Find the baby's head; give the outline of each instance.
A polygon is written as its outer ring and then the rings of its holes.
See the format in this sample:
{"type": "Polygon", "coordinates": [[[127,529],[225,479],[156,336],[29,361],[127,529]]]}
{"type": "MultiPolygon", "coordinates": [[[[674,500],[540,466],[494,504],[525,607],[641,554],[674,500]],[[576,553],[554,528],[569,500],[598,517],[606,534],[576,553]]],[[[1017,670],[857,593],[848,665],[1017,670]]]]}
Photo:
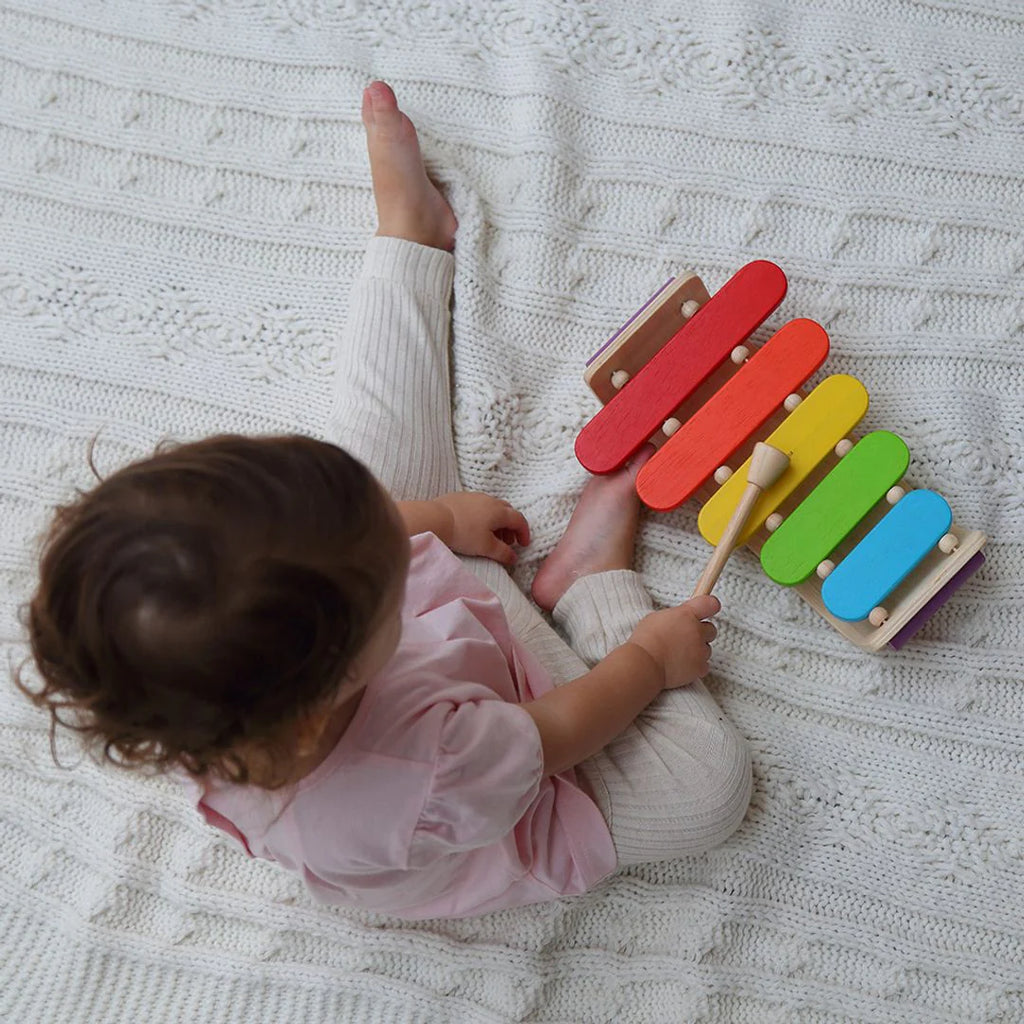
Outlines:
{"type": "Polygon", "coordinates": [[[123,468],[58,511],[43,545],[39,587],[27,610],[32,656],[44,682],[32,691],[16,676],[19,688],[51,713],[51,739],[56,723],[74,728],[115,763],[210,774],[236,782],[253,781],[252,764],[260,763],[261,785],[285,782],[302,728],[321,723],[364,646],[401,596],[408,564],[408,542],[393,502],[365,466],[334,445],[299,436],[249,438],[230,435],[172,447],[123,468]]]}

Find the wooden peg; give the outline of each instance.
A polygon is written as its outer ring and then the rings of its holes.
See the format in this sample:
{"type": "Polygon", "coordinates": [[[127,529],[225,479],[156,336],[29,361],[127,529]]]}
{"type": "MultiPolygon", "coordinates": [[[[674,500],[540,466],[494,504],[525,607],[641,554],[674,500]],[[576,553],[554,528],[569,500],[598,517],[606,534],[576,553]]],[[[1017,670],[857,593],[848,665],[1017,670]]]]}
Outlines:
{"type": "Polygon", "coordinates": [[[711,593],[735,545],[737,537],[743,529],[761,492],[776,482],[789,465],[789,456],[781,450],[759,441],[754,449],[747,475],[747,485],[738,502],[735,510],[729,520],[716,547],[693,592],[692,597],[711,593]]]}

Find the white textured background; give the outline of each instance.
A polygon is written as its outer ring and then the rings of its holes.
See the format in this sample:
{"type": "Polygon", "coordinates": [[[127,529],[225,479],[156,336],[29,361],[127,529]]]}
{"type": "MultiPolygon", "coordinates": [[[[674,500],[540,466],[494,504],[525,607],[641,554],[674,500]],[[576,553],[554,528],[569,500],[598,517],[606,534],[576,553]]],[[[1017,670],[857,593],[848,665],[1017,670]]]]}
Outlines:
{"type": "MultiPolygon", "coordinates": [[[[726,574],[713,691],[755,748],[756,795],[742,830],[710,856],[635,869],[584,897],[463,922],[410,925],[313,906],[295,880],[269,864],[249,863],[195,819],[175,787],[82,763],[65,744],[66,772],[51,764],[43,719],[7,685],[0,692],[0,1020],[24,1022],[573,1022],[1024,1021],[1024,473],[1024,296],[1024,7],[1016,0],[643,0],[571,3],[546,0],[0,0],[0,628],[12,663],[23,657],[16,608],[33,590],[33,542],[51,506],[90,484],[85,442],[102,428],[96,460],[103,471],[148,453],[161,437],[192,438],[219,431],[319,433],[326,418],[334,347],[373,214],[358,106],[364,83],[385,76],[419,125],[428,162],[460,215],[454,312],[457,434],[466,483],[514,500],[534,524],[535,548],[519,570],[525,583],[564,525],[585,475],[572,458],[573,436],[596,407],[579,380],[584,359],[671,273],[692,266],[714,291],[745,261],[769,257],[789,274],[790,292],[770,328],[799,315],[820,320],[833,336],[827,370],[856,373],[872,394],[866,427],[893,429],[910,443],[913,479],[946,495],[960,523],[989,532],[988,564],[902,655],[863,656],[740,555],[726,574]]],[[[645,523],[640,562],[659,600],[683,598],[707,555],[691,507],[645,523]]]]}

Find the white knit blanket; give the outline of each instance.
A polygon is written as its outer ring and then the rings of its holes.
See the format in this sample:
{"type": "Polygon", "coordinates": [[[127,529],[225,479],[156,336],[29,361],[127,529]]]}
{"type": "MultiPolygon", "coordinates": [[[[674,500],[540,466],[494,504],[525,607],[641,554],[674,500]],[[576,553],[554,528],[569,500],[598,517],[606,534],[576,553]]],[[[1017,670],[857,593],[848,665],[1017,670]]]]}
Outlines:
{"type": "MultiPolygon", "coordinates": [[[[586,476],[573,457],[574,435],[597,406],[580,381],[584,359],[673,272],[693,267],[713,291],[748,260],[770,258],[788,273],[791,290],[769,328],[798,316],[820,320],[833,338],[826,370],[855,373],[872,394],[866,428],[889,428],[909,441],[912,479],[947,496],[960,523],[989,533],[988,564],[901,654],[862,655],[741,552],[726,571],[712,691],[755,749],[755,795],[742,829],[711,855],[629,870],[586,896],[472,920],[411,925],[315,905],[296,880],[272,864],[250,862],[198,820],[174,785],[92,765],[62,740],[63,771],[51,763],[44,716],[6,685],[0,701],[0,1020],[23,1022],[347,1022],[1024,1021],[1024,473],[1024,299],[1024,10],[1018,0],[494,0],[1,0],[0,5],[0,371],[2,632],[12,667],[27,654],[17,609],[34,588],[33,546],[52,506],[91,484],[85,445],[95,432],[101,473],[148,453],[162,436],[190,439],[218,431],[323,433],[336,342],[373,216],[358,99],[369,78],[386,77],[419,126],[426,157],[459,215],[453,345],[459,454],[467,486],[508,497],[530,518],[535,543],[518,571],[524,584],[562,531],[586,476]]],[[[638,564],[660,602],[684,598],[707,555],[691,506],[645,520],[638,564]]]]}

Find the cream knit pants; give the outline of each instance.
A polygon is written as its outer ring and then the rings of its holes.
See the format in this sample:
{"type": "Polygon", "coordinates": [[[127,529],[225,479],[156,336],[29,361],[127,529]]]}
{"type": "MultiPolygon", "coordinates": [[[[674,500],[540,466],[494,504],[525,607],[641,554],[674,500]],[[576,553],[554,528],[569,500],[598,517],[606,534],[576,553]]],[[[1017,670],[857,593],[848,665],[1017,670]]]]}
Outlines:
{"type": "MultiPolygon", "coordinates": [[[[372,238],[363,270],[353,289],[347,333],[339,347],[328,437],[368,465],[396,499],[426,499],[461,487],[453,442],[449,372],[449,305],[455,268],[452,254],[399,239],[372,238]]],[[[748,747],[700,682],[662,693],[620,736],[576,769],[608,822],[620,866],[702,853],[724,841],[742,822],[751,796],[751,768],[748,747]]],[[[486,559],[464,558],[463,562],[499,596],[516,637],[546,666],[558,684],[576,678],[628,637],[640,619],[654,608],[649,595],[635,571],[612,571],[581,578],[566,592],[552,615],[569,638],[571,648],[558,636],[497,563],[486,559]]]]}

